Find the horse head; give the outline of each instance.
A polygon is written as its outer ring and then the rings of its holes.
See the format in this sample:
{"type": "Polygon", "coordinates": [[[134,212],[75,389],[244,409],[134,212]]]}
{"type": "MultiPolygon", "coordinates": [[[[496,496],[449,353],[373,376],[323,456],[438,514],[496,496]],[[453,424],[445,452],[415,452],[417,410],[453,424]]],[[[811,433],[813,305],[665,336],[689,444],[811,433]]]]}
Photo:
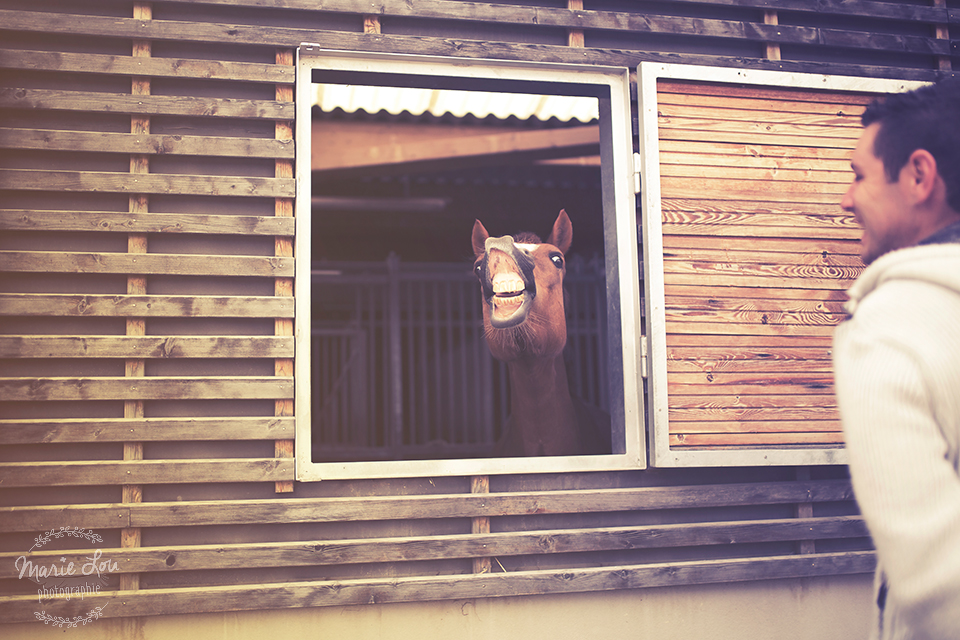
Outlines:
{"type": "Polygon", "coordinates": [[[561,353],[566,343],[566,323],[564,309],[563,279],[565,274],[565,254],[572,241],[572,225],[565,211],[561,210],[546,241],[531,233],[521,233],[514,236],[491,237],[479,219],[474,224],[472,238],[475,260],[474,270],[480,282],[483,302],[483,314],[487,340],[493,356],[507,362],[526,357],[552,358],[561,353]]]}

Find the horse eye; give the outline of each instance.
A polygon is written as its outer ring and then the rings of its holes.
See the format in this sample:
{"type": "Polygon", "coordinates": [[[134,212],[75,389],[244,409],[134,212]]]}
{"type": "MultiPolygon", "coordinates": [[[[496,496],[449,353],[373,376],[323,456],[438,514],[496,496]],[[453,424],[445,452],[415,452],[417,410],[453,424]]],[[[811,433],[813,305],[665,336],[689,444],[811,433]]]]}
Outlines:
{"type": "Polygon", "coordinates": [[[480,278],[482,277],[482,263],[476,263],[474,267],[474,272],[477,277],[480,278]]]}
{"type": "Polygon", "coordinates": [[[561,254],[552,254],[550,257],[551,260],[558,269],[563,267],[563,258],[561,254]]]}

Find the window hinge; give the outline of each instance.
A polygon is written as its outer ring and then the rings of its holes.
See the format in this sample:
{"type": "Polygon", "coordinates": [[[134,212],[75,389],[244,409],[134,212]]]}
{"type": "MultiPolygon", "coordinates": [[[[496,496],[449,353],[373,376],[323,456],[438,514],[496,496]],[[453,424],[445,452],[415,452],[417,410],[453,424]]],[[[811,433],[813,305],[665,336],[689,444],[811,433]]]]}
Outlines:
{"type": "Polygon", "coordinates": [[[636,195],[641,195],[641,177],[640,173],[641,157],[640,153],[633,153],[633,169],[634,191],[636,195]]]}
{"type": "Polygon", "coordinates": [[[648,345],[649,343],[647,335],[640,335],[641,357],[640,369],[642,378],[648,378],[648,345]]]}

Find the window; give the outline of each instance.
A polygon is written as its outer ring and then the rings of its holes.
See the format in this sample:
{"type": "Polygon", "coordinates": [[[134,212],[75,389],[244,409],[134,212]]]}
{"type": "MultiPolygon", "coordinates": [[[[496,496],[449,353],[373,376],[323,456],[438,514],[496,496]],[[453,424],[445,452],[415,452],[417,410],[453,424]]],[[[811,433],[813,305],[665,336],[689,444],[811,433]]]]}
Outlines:
{"type": "Polygon", "coordinates": [[[306,44],[299,48],[297,98],[296,378],[297,473],[299,480],[637,469],[645,464],[643,395],[640,370],[641,328],[638,251],[628,69],[332,51],[306,44]],[[564,368],[573,394],[609,414],[610,444],[606,452],[518,456],[497,454],[493,448],[510,412],[511,389],[507,367],[492,357],[484,340],[480,285],[473,273],[472,228],[478,218],[494,237],[528,230],[546,238],[561,208],[573,222],[573,245],[565,257],[567,343],[564,368]]]}
{"type": "Polygon", "coordinates": [[[849,157],[861,132],[860,113],[877,94],[911,89],[920,83],[735,69],[642,63],[638,69],[640,120],[645,299],[650,362],[651,462],[654,466],[795,465],[846,463],[833,387],[831,351],[833,328],[844,319],[845,291],[862,270],[859,254],[860,227],[838,204],[851,179],[849,157]]]}

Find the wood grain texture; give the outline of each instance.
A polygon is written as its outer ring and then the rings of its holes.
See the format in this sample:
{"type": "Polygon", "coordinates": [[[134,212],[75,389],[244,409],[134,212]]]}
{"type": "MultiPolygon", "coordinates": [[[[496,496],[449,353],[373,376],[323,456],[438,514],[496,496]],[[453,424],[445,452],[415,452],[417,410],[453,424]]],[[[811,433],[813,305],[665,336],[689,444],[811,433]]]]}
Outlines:
{"type": "Polygon", "coordinates": [[[0,169],[0,188],[49,191],[83,192],[98,191],[121,193],[129,193],[228,196],[293,197],[295,190],[294,179],[217,176],[145,174],[134,177],[127,174],[108,172],[33,170],[13,169],[0,169]]]}
{"type": "Polygon", "coordinates": [[[491,517],[514,515],[604,513],[669,509],[715,508],[729,506],[791,504],[799,502],[833,502],[853,500],[853,492],[849,480],[818,480],[782,482],[567,490],[503,492],[484,494],[457,494],[335,497],[234,500],[203,500],[143,503],[132,505],[121,503],[0,507],[0,532],[40,531],[65,521],[87,528],[189,526],[356,521],[491,517]]]}
{"type": "Polygon", "coordinates": [[[0,127],[0,148],[57,151],[77,151],[157,155],[161,154],[230,157],[290,158],[295,154],[293,140],[281,140],[246,138],[179,135],[124,134],[115,133],[20,129],[0,127]]]}
{"type": "MultiPolygon", "coordinates": [[[[0,67],[28,71],[59,71],[63,72],[113,74],[140,77],[194,78],[276,83],[281,82],[291,84],[295,81],[293,69],[273,65],[230,61],[135,57],[77,53],[0,49],[0,67]]],[[[25,16],[23,12],[0,10],[0,23],[11,29],[37,30],[48,33],[89,33],[93,35],[108,35],[102,31],[124,31],[120,29],[96,29],[90,25],[134,25],[125,37],[145,37],[136,34],[140,20],[44,13],[44,20],[37,20],[25,16]]]]}
{"type": "Polygon", "coordinates": [[[197,213],[168,214],[151,212],[135,215],[125,212],[54,210],[0,209],[0,229],[12,230],[61,231],[97,231],[104,232],[151,233],[217,234],[226,235],[293,235],[294,223],[292,219],[278,219],[272,216],[212,215],[197,213]]]}
{"type": "MultiPolygon", "coordinates": [[[[91,607],[102,606],[105,617],[120,617],[217,611],[255,610],[319,606],[347,606],[487,597],[494,592],[502,596],[541,595],[555,593],[577,593],[613,590],[868,573],[874,570],[876,562],[873,552],[849,552],[682,562],[642,565],[628,565],[560,570],[524,571],[511,573],[402,577],[246,585],[154,589],[126,594],[121,599],[107,593],[78,600],[59,600],[47,609],[52,614],[68,617],[85,614],[91,607]]],[[[36,595],[0,598],[0,612],[10,612],[1,619],[5,622],[25,622],[34,620],[31,604],[35,601],[36,595]]]]}
{"type": "Polygon", "coordinates": [[[9,401],[40,401],[126,400],[175,399],[267,399],[290,398],[293,393],[293,378],[241,376],[223,376],[213,377],[191,376],[166,377],[152,376],[139,378],[111,377],[72,378],[68,377],[0,378],[0,396],[9,401]]]}
{"type": "Polygon", "coordinates": [[[292,437],[295,431],[294,418],[262,417],[243,417],[215,418],[166,418],[64,419],[0,420],[0,444],[60,443],[71,442],[121,442],[129,440],[158,442],[201,441],[268,440],[278,437],[292,437]]]}
{"type": "Polygon", "coordinates": [[[294,117],[294,108],[291,104],[268,100],[257,100],[187,96],[136,95],[34,88],[33,87],[0,87],[0,107],[18,109],[38,109],[56,111],[75,111],[97,113],[125,113],[143,115],[169,115],[220,118],[268,119],[290,119],[294,117]]]}
{"type": "MultiPolygon", "coordinates": [[[[234,482],[270,482],[293,479],[294,469],[293,460],[243,458],[238,459],[190,460],[145,460],[111,461],[0,463],[0,482],[7,487],[94,485],[131,485],[234,482]]],[[[143,503],[132,501],[124,504],[134,505],[143,503]]]]}
{"type": "Polygon", "coordinates": [[[0,271],[16,272],[72,273],[157,274],[211,275],[257,277],[293,276],[293,258],[237,256],[205,256],[190,254],[171,255],[167,254],[77,253],[49,251],[35,252],[0,251],[0,271]]]}
{"type": "MultiPolygon", "coordinates": [[[[724,546],[768,542],[825,539],[861,538],[869,536],[865,523],[859,516],[839,516],[705,523],[676,524],[630,527],[605,527],[589,529],[562,529],[499,533],[481,532],[459,535],[414,536],[398,538],[357,539],[235,544],[201,544],[128,549],[103,549],[103,555],[118,563],[122,572],[169,572],[216,569],[309,566],[467,558],[486,553],[505,558],[511,556],[698,546],[724,546]]],[[[49,564],[63,557],[81,567],[90,551],[67,552],[59,550],[34,552],[24,555],[35,564],[49,564]]],[[[0,552],[0,579],[16,577],[14,562],[18,555],[0,552]]]]}
{"type": "Polygon", "coordinates": [[[292,336],[267,337],[263,336],[230,337],[214,336],[170,336],[166,337],[150,336],[109,337],[103,336],[51,336],[22,335],[18,336],[0,336],[0,358],[137,358],[154,359],[183,358],[258,358],[293,357],[294,345],[292,336]]]}

